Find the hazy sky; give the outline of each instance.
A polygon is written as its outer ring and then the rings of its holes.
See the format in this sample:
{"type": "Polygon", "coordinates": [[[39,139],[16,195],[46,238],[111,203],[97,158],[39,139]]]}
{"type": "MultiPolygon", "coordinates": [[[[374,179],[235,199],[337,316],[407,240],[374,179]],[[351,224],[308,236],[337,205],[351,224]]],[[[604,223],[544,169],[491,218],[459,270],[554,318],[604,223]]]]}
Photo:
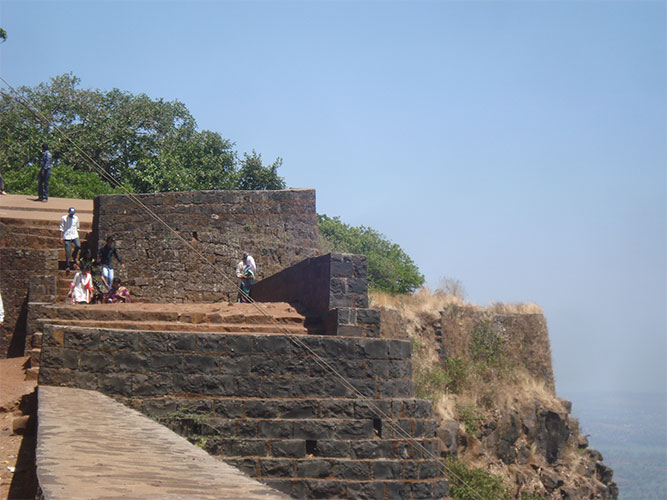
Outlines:
{"type": "Polygon", "coordinates": [[[202,129],[214,130],[235,143],[240,153],[256,149],[268,163],[280,155],[285,161],[280,171],[289,186],[316,188],[318,212],[377,229],[406,250],[434,288],[444,276],[462,280],[472,303],[531,301],[543,306],[549,326],[558,392],[597,390],[666,391],[667,323],[666,80],[666,3],[662,1],[374,2],[217,2],[153,1],[41,2],[0,0],[0,24],[8,33],[8,41],[0,46],[0,75],[14,86],[32,86],[68,71],[79,77],[83,88],[119,89],[185,103],[202,129]]]}

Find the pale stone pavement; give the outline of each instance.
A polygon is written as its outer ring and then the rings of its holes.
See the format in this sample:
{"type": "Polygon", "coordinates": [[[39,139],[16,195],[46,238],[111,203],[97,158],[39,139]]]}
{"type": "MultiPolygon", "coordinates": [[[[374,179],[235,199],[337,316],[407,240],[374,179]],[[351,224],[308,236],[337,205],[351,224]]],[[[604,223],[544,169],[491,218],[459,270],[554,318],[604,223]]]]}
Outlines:
{"type": "Polygon", "coordinates": [[[38,391],[37,475],[45,500],[115,499],[168,500],[202,499],[287,500],[288,497],[246,476],[236,469],[212,457],[183,438],[139,413],[98,392],[70,388],[39,385],[38,391]]]}
{"type": "Polygon", "coordinates": [[[92,223],[93,215],[93,200],[87,200],[49,197],[48,202],[44,203],[36,201],[36,196],[26,195],[15,195],[9,194],[0,197],[0,217],[7,217],[23,219],[42,220],[54,221],[54,228],[58,230],[58,225],[61,217],[66,214],[69,207],[75,207],[81,223],[92,223]]]}

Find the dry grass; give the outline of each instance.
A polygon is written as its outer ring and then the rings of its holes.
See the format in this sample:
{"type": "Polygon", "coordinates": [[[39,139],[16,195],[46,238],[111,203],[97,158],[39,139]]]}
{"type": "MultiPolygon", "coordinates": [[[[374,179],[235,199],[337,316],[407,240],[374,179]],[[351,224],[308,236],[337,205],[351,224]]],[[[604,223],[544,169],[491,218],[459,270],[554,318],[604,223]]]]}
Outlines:
{"type": "Polygon", "coordinates": [[[538,305],[533,303],[513,303],[493,302],[487,306],[486,310],[493,313],[506,315],[513,314],[543,314],[542,308],[538,305]]]}
{"type": "Polygon", "coordinates": [[[369,293],[372,307],[392,309],[401,312],[406,319],[410,319],[421,314],[426,314],[434,316],[439,316],[439,312],[445,307],[449,305],[470,305],[457,296],[440,291],[434,292],[427,287],[423,287],[411,295],[407,295],[403,294],[395,295],[377,291],[369,293]]]}
{"type": "MultiPolygon", "coordinates": [[[[476,408],[484,412],[517,410],[527,401],[538,401],[541,406],[561,412],[565,409],[549,387],[518,364],[506,358],[497,363],[478,363],[470,357],[471,334],[467,333],[459,339],[448,339],[447,352],[450,357],[458,357],[462,372],[458,373],[464,382],[456,393],[445,388],[434,394],[432,390],[428,397],[433,399],[434,407],[439,417],[446,420],[457,419],[461,408],[476,408]],[[454,340],[464,343],[457,350],[454,340]]],[[[486,308],[466,302],[462,297],[463,293],[446,293],[443,287],[435,291],[423,287],[412,295],[394,295],[378,292],[370,293],[371,307],[392,311],[400,316],[394,328],[406,333],[413,343],[413,377],[417,386],[420,380],[446,379],[451,373],[441,374],[438,370],[447,372],[447,366],[442,364],[439,354],[440,344],[433,334],[433,325],[440,321],[441,312],[451,306],[463,307],[467,310],[482,313],[481,317],[485,317],[486,313],[506,315],[515,314],[542,314],[541,308],[535,304],[514,304],[495,302],[486,308]]],[[[469,328],[462,326],[457,332],[465,332],[469,328]]],[[[390,337],[395,336],[396,332],[383,332],[390,337]]],[[[468,314],[464,321],[470,321],[468,314]]]]}

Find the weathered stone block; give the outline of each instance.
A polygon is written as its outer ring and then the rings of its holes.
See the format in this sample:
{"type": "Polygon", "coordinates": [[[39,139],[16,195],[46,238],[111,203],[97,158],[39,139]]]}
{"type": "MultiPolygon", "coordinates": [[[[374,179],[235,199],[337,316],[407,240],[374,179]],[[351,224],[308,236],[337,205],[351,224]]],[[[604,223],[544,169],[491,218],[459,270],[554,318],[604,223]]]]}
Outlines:
{"type": "Polygon", "coordinates": [[[308,498],[342,498],[346,490],[346,483],[342,481],[333,481],[325,480],[317,481],[311,480],[306,482],[306,486],[308,498]]]}
{"type": "Polygon", "coordinates": [[[246,440],[230,439],[228,441],[227,454],[231,456],[263,456],[267,455],[267,441],[262,439],[246,440]]]}
{"type": "Polygon", "coordinates": [[[349,337],[359,337],[363,336],[363,331],[361,327],[356,325],[338,325],[336,331],[336,335],[340,336],[349,337]]]}
{"type": "Polygon", "coordinates": [[[259,383],[258,381],[258,389],[261,396],[267,398],[274,398],[289,397],[293,396],[298,397],[301,395],[293,392],[292,383],[292,379],[288,377],[263,377],[259,383]]]}
{"type": "Polygon", "coordinates": [[[334,437],[337,439],[369,439],[374,436],[373,423],[369,420],[338,420],[335,425],[334,437]]]}
{"type": "Polygon", "coordinates": [[[337,458],[346,457],[350,457],[350,442],[346,441],[330,440],[322,439],[316,441],[316,446],[314,452],[314,456],[337,458]]]}
{"type": "Polygon", "coordinates": [[[219,334],[199,334],[196,339],[197,343],[197,351],[204,353],[215,353],[222,354],[227,352],[228,348],[228,344],[227,342],[228,336],[219,334]]]}
{"type": "Polygon", "coordinates": [[[294,476],[294,465],[292,461],[280,459],[259,459],[260,469],[260,474],[264,477],[290,477],[294,476]]]}
{"type": "Polygon", "coordinates": [[[292,429],[293,425],[291,421],[275,420],[263,420],[258,423],[258,434],[265,437],[272,438],[281,438],[288,439],[292,437],[292,429]]]}
{"type": "Polygon", "coordinates": [[[412,494],[411,487],[410,483],[402,482],[385,482],[385,490],[386,498],[394,500],[407,500],[412,498],[412,494]]]}
{"type": "Polygon", "coordinates": [[[170,374],[136,374],[131,377],[132,389],[132,394],[136,396],[157,395],[167,394],[173,392],[174,388],[170,374]]]}
{"type": "Polygon", "coordinates": [[[328,439],[334,439],[335,425],[333,421],[303,420],[301,421],[295,421],[293,429],[293,437],[297,439],[315,440],[328,439]]]}
{"type": "Polygon", "coordinates": [[[299,419],[314,418],[317,413],[318,402],[314,400],[298,400],[294,401],[281,401],[277,402],[279,417],[287,419],[299,419]]]}
{"type": "Polygon", "coordinates": [[[230,355],[247,355],[253,353],[253,338],[247,335],[231,335],[227,337],[227,343],[228,351],[230,355]]]}
{"type": "Polygon", "coordinates": [[[113,369],[113,363],[110,355],[98,352],[91,352],[83,351],[80,355],[79,367],[83,370],[96,372],[99,373],[110,373],[113,369]]]}
{"type": "Polygon", "coordinates": [[[433,486],[431,482],[415,482],[411,484],[411,488],[413,499],[420,499],[424,500],[433,498],[433,486]]]}
{"type": "Polygon", "coordinates": [[[332,464],[327,460],[322,460],[315,459],[311,460],[299,460],[296,465],[296,476],[304,478],[326,478],[332,474],[332,464]]]}
{"type": "Polygon", "coordinates": [[[379,325],[381,320],[381,314],[379,310],[375,309],[356,309],[356,322],[360,324],[367,325],[379,325]]]}
{"type": "Polygon", "coordinates": [[[175,354],[168,354],[152,353],[146,356],[146,369],[151,371],[172,373],[181,371],[182,361],[182,356],[175,354]]]}
{"type": "MultiPolygon", "coordinates": [[[[137,336],[136,332],[110,331],[102,331],[97,334],[99,338],[99,349],[107,351],[117,351],[121,350],[132,351],[140,350],[138,348],[137,336]]],[[[88,349],[92,349],[92,347],[85,347],[88,349]]]]}
{"type": "Polygon", "coordinates": [[[221,417],[230,418],[239,418],[244,416],[243,409],[243,405],[241,401],[235,400],[215,399],[212,403],[212,407],[214,414],[221,417]]]}
{"type": "Polygon", "coordinates": [[[318,416],[321,418],[354,418],[354,401],[350,400],[323,400],[320,404],[320,412],[318,416]]]}
{"type": "Polygon", "coordinates": [[[361,440],[351,442],[352,458],[361,459],[368,459],[389,458],[393,458],[393,444],[391,441],[377,440],[361,440]]]}
{"type": "Polygon", "coordinates": [[[270,454],[275,457],[302,458],[306,455],[306,446],[304,440],[284,440],[276,440],[270,441],[270,454]]]}
{"type": "MultiPolygon", "coordinates": [[[[81,331],[71,330],[66,333],[64,340],[64,345],[66,348],[80,350],[96,350],[100,349],[100,336],[98,332],[92,331],[81,331]]],[[[111,348],[106,347],[102,347],[103,349],[112,350],[111,348]]]]}
{"type": "Polygon", "coordinates": [[[376,479],[400,479],[402,475],[402,462],[398,460],[377,460],[372,463],[372,477],[376,479]]]}
{"type": "Polygon", "coordinates": [[[113,361],[116,370],[123,372],[135,372],[147,369],[147,358],[145,355],[132,352],[121,351],[113,355],[113,361]]]}
{"type": "Polygon", "coordinates": [[[369,359],[387,359],[388,351],[387,352],[388,345],[393,341],[380,340],[362,339],[357,344],[358,356],[369,359]]]}
{"type": "Polygon", "coordinates": [[[331,472],[335,478],[354,480],[367,480],[371,478],[370,473],[370,463],[366,461],[338,460],[333,463],[333,468],[331,472]]]}
{"type": "Polygon", "coordinates": [[[391,359],[405,359],[411,357],[411,346],[410,342],[406,341],[396,340],[387,340],[388,346],[388,357],[391,359]]]}

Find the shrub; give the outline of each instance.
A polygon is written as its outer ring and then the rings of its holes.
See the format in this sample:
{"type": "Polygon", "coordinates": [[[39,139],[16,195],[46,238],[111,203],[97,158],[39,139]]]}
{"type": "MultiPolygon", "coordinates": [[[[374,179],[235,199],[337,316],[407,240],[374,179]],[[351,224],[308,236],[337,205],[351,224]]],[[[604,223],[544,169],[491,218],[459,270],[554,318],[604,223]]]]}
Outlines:
{"type": "Polygon", "coordinates": [[[493,366],[499,366],[504,360],[504,340],[495,332],[494,332],[489,321],[482,321],[473,327],[471,346],[471,355],[474,361],[487,363],[493,366]]]}
{"type": "Polygon", "coordinates": [[[484,415],[478,412],[475,405],[466,405],[462,406],[457,406],[457,419],[462,422],[467,433],[471,435],[477,436],[480,423],[484,421],[484,415]]]}
{"type": "Polygon", "coordinates": [[[450,496],[455,500],[478,500],[482,498],[486,500],[510,500],[509,492],[503,487],[502,478],[487,472],[480,468],[469,468],[463,461],[452,457],[445,460],[450,482],[450,496]]]}
{"type": "MultiPolygon", "coordinates": [[[[51,173],[49,181],[49,196],[82,199],[91,199],[100,194],[109,194],[124,193],[120,188],[115,189],[105,182],[95,173],[76,170],[67,165],[56,165],[51,168],[51,173]]],[[[38,174],[41,168],[37,165],[27,165],[21,169],[7,171],[3,176],[7,192],[14,194],[37,195],[38,174]]]]}

